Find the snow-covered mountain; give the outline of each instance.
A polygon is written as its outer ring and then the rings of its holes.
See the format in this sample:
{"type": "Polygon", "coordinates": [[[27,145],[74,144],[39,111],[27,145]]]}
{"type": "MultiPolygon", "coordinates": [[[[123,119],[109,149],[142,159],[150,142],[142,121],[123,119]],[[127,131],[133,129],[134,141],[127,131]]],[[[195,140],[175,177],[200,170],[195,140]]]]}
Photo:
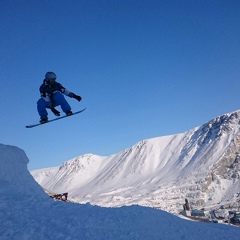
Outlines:
{"type": "Polygon", "coordinates": [[[50,191],[58,193],[65,192],[69,192],[69,197],[77,202],[82,203],[91,202],[89,203],[104,206],[117,206],[137,204],[159,208],[166,210],[175,212],[181,209],[185,198],[188,198],[192,207],[202,208],[219,203],[223,204],[229,201],[234,202],[238,196],[240,191],[240,111],[236,111],[215,118],[201,126],[180,134],[165,136],[144,140],[125,150],[116,154],[104,157],[91,154],[80,156],[66,162],[62,166],[52,168],[36,170],[31,172],[36,181],[42,186],[50,191]]]}
{"type": "MultiPolygon", "coordinates": [[[[28,159],[24,151],[16,147],[0,144],[0,240],[7,240],[12,239],[17,240],[21,239],[28,240],[64,240],[68,239],[75,240],[81,239],[88,240],[149,240],[155,240],[159,239],[166,240],[178,239],[195,240],[207,239],[216,240],[226,240],[224,239],[239,240],[240,228],[221,224],[194,222],[181,219],[173,215],[163,211],[145,207],[135,206],[116,208],[105,208],[88,204],[78,204],[63,202],[56,202],[47,196],[43,190],[36,182],[27,170],[28,159]]],[[[78,167],[83,168],[79,165],[71,171],[79,171],[78,167]]],[[[89,165],[92,162],[90,157],[89,165]]],[[[86,178],[86,182],[91,180],[86,178]]],[[[49,173],[53,172],[50,169],[49,173]]]]}

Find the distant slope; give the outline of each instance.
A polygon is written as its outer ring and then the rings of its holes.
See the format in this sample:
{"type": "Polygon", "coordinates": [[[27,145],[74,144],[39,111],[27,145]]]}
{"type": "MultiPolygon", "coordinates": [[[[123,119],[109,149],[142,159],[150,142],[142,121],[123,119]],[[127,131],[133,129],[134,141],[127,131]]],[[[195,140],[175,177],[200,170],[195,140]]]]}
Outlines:
{"type": "Polygon", "coordinates": [[[69,192],[69,196],[79,202],[89,202],[100,205],[107,206],[117,206],[135,204],[157,207],[171,211],[178,211],[187,196],[193,207],[202,207],[226,201],[232,201],[239,191],[240,161],[240,129],[239,127],[240,111],[230,113],[220,116],[200,126],[181,134],[166,136],[144,140],[125,150],[112,156],[104,157],[91,154],[87,154],[73,159],[64,163],[62,166],[50,169],[42,169],[31,172],[38,183],[48,190],[55,192],[69,192]]]}

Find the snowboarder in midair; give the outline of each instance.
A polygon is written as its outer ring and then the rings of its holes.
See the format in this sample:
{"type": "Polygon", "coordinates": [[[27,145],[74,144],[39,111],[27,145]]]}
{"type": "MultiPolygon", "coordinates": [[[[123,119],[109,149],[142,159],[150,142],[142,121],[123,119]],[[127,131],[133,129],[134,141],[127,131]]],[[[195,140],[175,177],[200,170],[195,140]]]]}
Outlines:
{"type": "Polygon", "coordinates": [[[40,89],[41,98],[38,100],[37,105],[37,109],[40,116],[40,123],[46,123],[48,120],[48,113],[46,109],[51,109],[51,110],[56,116],[60,116],[60,112],[59,111],[55,109],[55,107],[60,105],[62,109],[63,112],[68,116],[72,115],[71,107],[70,106],[63,95],[63,94],[71,98],[75,98],[76,100],[81,101],[81,96],[79,96],[69,91],[59,83],[55,81],[57,77],[54,72],[48,72],[45,74],[45,78],[42,85],[41,85],[39,91],[40,89]]]}

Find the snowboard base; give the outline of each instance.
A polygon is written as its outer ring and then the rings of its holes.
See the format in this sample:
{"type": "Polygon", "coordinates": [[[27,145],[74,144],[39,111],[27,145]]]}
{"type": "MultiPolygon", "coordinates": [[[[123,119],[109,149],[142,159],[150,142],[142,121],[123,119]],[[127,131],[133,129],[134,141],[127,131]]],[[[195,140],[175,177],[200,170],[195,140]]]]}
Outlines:
{"type": "Polygon", "coordinates": [[[54,119],[49,120],[45,123],[39,123],[25,126],[27,127],[25,128],[31,128],[46,124],[51,122],[59,120],[67,117],[71,117],[72,116],[80,113],[84,111],[86,108],[83,109],[79,111],[75,112],[72,114],[68,116],[67,115],[58,117],[54,119]]]}

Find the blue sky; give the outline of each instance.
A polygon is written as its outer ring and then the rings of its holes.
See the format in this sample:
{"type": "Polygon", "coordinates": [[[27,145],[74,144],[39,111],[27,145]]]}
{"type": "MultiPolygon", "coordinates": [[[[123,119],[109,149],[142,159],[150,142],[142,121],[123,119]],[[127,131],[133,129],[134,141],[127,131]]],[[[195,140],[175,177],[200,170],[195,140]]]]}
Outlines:
{"type": "MultiPolygon", "coordinates": [[[[1,30],[0,41],[1,117],[1,143],[17,146],[25,150],[30,160],[29,170],[60,165],[71,158],[87,153],[92,153],[105,156],[117,153],[144,139],[184,132],[200,125],[217,116],[240,109],[240,90],[239,86],[240,64],[240,0],[157,0],[72,0],[68,1],[58,0],[43,0],[39,1],[23,0],[2,0],[0,11],[0,22],[1,30]],[[71,91],[84,97],[82,102],[67,98],[74,111],[87,107],[86,111],[79,115],[32,129],[26,129],[25,125],[38,122],[39,118],[36,109],[36,103],[39,98],[39,88],[47,71],[54,71],[58,77],[58,81],[71,91]]],[[[55,117],[49,112],[49,118],[55,117]]]]}

